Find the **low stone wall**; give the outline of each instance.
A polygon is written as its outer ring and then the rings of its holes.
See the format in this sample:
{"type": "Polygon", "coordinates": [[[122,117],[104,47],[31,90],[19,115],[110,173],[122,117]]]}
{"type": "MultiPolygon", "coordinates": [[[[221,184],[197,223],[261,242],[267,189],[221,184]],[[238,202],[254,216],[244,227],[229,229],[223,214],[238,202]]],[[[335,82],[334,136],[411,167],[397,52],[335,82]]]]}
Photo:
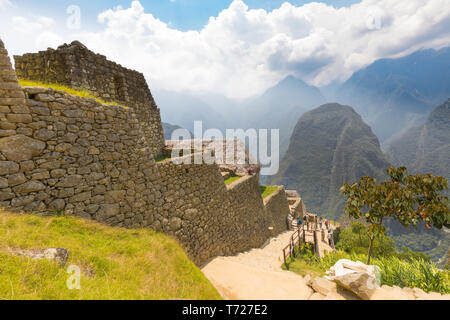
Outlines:
{"type": "Polygon", "coordinates": [[[306,214],[307,213],[305,204],[300,196],[297,191],[293,190],[285,190],[288,201],[292,217],[296,219],[297,218],[303,218],[306,214]]]}
{"type": "MultiPolygon", "coordinates": [[[[269,209],[265,207],[259,191],[259,175],[245,177],[226,187],[218,165],[174,164],[171,160],[156,162],[146,140],[139,120],[133,109],[100,104],[92,99],[86,99],[43,88],[20,88],[8,60],[1,58],[7,55],[0,40],[0,206],[11,210],[29,212],[62,212],[115,226],[131,228],[148,228],[174,235],[181,243],[192,259],[199,265],[217,255],[230,255],[262,245],[271,234],[268,227],[275,225],[275,229],[279,230],[276,210],[286,210],[278,204],[279,199],[270,200],[269,209]]],[[[288,211],[278,213],[284,223],[288,211]]]]}
{"type": "Polygon", "coordinates": [[[277,190],[268,197],[264,199],[264,203],[266,214],[269,220],[269,224],[272,229],[271,231],[272,235],[276,235],[288,229],[287,219],[287,215],[289,212],[289,206],[284,187],[279,186],[277,190]]]}

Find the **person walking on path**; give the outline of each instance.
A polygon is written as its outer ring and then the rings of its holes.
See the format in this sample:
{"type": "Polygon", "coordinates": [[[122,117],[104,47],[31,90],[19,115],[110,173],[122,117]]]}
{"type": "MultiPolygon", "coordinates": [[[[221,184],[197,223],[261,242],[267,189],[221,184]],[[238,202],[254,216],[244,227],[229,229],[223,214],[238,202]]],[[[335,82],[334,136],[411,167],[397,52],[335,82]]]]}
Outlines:
{"type": "Polygon", "coordinates": [[[297,221],[297,228],[300,229],[301,228],[302,222],[301,218],[298,218],[297,221]]]}
{"type": "Polygon", "coordinates": [[[333,248],[334,248],[334,244],[333,231],[331,228],[328,233],[328,235],[329,245],[333,248]]]}

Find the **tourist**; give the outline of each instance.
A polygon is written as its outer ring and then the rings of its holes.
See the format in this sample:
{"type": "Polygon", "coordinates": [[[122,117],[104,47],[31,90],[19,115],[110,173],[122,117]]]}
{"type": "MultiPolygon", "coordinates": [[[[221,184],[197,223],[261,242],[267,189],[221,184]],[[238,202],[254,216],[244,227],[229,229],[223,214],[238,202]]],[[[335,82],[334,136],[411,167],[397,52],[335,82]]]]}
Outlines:
{"type": "Polygon", "coordinates": [[[299,230],[302,224],[302,221],[299,217],[297,220],[297,226],[299,230]]]}

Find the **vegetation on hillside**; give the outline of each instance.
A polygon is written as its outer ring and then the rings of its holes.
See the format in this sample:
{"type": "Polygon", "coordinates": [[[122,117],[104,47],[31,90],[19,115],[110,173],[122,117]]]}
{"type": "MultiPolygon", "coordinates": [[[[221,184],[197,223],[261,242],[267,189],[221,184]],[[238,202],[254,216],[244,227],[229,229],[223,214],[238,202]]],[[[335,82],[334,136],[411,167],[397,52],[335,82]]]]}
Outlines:
{"type": "Polygon", "coordinates": [[[68,94],[84,98],[89,98],[93,99],[99,103],[106,105],[120,106],[124,108],[128,108],[127,107],[111,101],[108,102],[95,96],[84,90],[78,89],[74,89],[67,86],[58,84],[50,83],[45,83],[36,81],[26,80],[19,80],[19,84],[23,87],[40,87],[45,88],[52,89],[56,91],[62,91],[68,94]]]}
{"type": "MultiPolygon", "coordinates": [[[[411,128],[400,137],[393,141],[387,151],[387,155],[392,163],[397,166],[406,166],[411,173],[430,173],[441,176],[449,180],[450,174],[450,100],[447,101],[433,110],[428,117],[425,124],[411,128]]],[[[442,264],[445,264],[445,254],[450,246],[450,233],[449,233],[432,228],[431,232],[425,228],[423,224],[411,230],[405,230],[397,223],[390,221],[387,225],[387,232],[395,241],[398,247],[407,246],[414,250],[423,252],[431,256],[434,261],[441,260],[442,264]]],[[[446,191],[445,195],[450,196],[450,191],[446,191]]]]}
{"type": "MultiPolygon", "coordinates": [[[[380,268],[381,285],[397,286],[401,287],[420,288],[427,292],[437,292],[445,294],[450,293],[450,270],[439,270],[429,257],[421,253],[414,252],[406,248],[402,251],[398,251],[395,246],[393,240],[384,234],[378,234],[375,239],[373,249],[373,258],[371,264],[376,265],[380,268]]],[[[366,226],[360,222],[353,222],[351,227],[343,229],[339,234],[336,245],[337,251],[327,254],[321,259],[312,253],[311,244],[302,245],[295,259],[288,259],[288,263],[287,268],[291,271],[304,275],[309,274],[313,276],[324,276],[326,271],[330,269],[339,259],[348,259],[354,261],[364,261],[369,244],[368,238],[363,235],[366,226]]]]}
{"type": "Polygon", "coordinates": [[[147,229],[133,230],[104,226],[94,222],[66,216],[42,216],[13,214],[1,211],[0,216],[0,299],[47,299],[51,300],[84,299],[220,299],[220,295],[202,273],[188,258],[176,241],[164,235],[147,229]],[[32,260],[28,258],[15,256],[9,253],[9,248],[35,249],[52,248],[56,247],[66,248],[70,254],[68,262],[64,268],[53,262],[45,260],[32,260]],[[81,270],[81,290],[69,290],[66,285],[69,275],[66,269],[71,265],[77,265],[81,270]]]}
{"type": "Polygon", "coordinates": [[[444,177],[429,175],[409,175],[406,167],[395,168],[391,166],[387,170],[390,180],[377,184],[376,179],[366,176],[361,178],[359,182],[351,185],[345,183],[341,190],[347,197],[346,214],[355,219],[364,219],[368,225],[366,233],[369,239],[367,261],[369,265],[374,239],[377,234],[384,234],[386,229],[382,220],[389,218],[396,220],[405,227],[416,226],[418,222],[423,221],[430,230],[432,225],[439,229],[450,226],[450,210],[448,206],[448,197],[441,195],[442,191],[448,189],[448,182],[444,177]]]}

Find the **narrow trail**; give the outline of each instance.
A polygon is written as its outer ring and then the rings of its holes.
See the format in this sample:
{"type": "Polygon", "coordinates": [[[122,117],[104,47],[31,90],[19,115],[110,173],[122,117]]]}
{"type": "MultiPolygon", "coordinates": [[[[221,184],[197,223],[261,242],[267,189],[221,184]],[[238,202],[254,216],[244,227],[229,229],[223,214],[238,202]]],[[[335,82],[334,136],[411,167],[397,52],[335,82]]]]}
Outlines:
{"type": "Polygon", "coordinates": [[[311,288],[307,286],[306,282],[300,275],[280,269],[283,262],[282,253],[282,249],[287,245],[292,234],[291,230],[269,240],[263,247],[255,249],[229,257],[220,257],[216,258],[203,267],[202,270],[205,275],[217,289],[224,299],[233,300],[305,300],[309,298],[313,292],[311,288]]]}

